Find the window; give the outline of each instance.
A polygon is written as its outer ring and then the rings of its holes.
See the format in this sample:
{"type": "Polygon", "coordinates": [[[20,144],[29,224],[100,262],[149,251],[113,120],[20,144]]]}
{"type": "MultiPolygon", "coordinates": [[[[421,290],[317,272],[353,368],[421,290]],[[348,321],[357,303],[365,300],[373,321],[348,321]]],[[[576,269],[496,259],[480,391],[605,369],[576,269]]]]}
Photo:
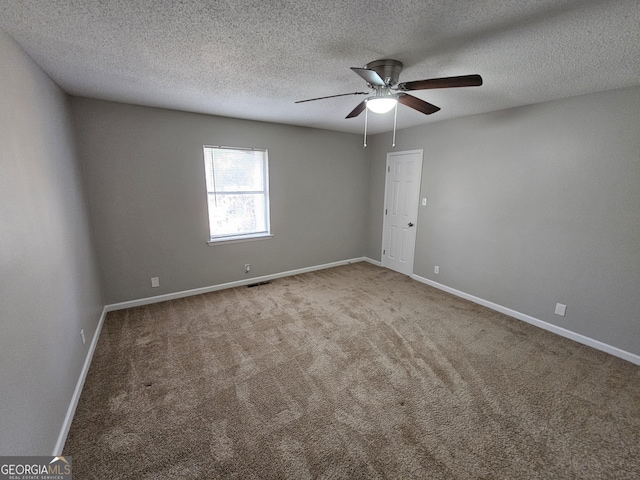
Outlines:
{"type": "Polygon", "coordinates": [[[204,146],[204,156],[210,232],[210,243],[225,241],[243,240],[270,237],[268,178],[268,158],[266,150],[243,148],[204,146]]]}

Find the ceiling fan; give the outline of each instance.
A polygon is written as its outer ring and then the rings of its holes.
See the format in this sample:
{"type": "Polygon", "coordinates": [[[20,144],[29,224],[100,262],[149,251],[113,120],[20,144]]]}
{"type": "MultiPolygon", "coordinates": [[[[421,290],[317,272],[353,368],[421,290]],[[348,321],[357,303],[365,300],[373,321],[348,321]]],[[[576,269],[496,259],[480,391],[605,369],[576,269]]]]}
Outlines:
{"type": "MultiPolygon", "coordinates": [[[[371,95],[353,109],[346,117],[347,119],[357,117],[366,109],[378,113],[385,113],[395,108],[397,113],[397,104],[400,103],[427,115],[437,112],[440,108],[405,92],[409,91],[433,89],[478,86],[482,85],[483,81],[481,76],[476,74],[460,76],[428,79],[397,83],[403,67],[402,62],[391,59],[381,59],[369,63],[362,68],[351,67],[352,70],[366,81],[370,91],[366,92],[355,92],[314,98],[294,102],[301,103],[344,96],[357,95],[371,95]]],[[[366,148],[366,135],[367,121],[365,116],[365,141],[364,145],[366,148]]],[[[393,146],[395,146],[395,129],[396,121],[394,117],[394,133],[393,146]]]]}
{"type": "Polygon", "coordinates": [[[446,77],[397,83],[404,64],[399,61],[391,59],[383,59],[368,63],[363,68],[351,67],[354,72],[364,79],[371,90],[367,92],[355,92],[314,98],[294,102],[301,103],[342,96],[357,95],[370,95],[350,112],[346,118],[355,118],[367,108],[376,113],[386,113],[400,103],[428,115],[437,112],[440,108],[405,92],[409,91],[444,88],[479,86],[483,83],[481,76],[476,74],[452,77],[446,77]]]}

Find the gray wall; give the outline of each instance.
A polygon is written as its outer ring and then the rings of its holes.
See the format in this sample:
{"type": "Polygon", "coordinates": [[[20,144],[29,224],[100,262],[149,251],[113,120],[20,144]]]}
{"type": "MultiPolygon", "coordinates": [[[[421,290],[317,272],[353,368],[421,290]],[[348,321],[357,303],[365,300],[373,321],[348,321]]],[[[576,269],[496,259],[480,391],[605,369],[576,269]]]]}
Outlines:
{"type": "Polygon", "coordinates": [[[0,30],[0,181],[0,455],[50,455],[53,451],[89,346],[83,347],[79,333],[83,327],[89,343],[98,324],[103,304],[100,293],[99,278],[90,243],[90,235],[76,159],[67,97],[31,60],[11,38],[0,30]]]}
{"type": "MultiPolygon", "coordinates": [[[[414,273],[440,283],[631,352],[640,355],[640,134],[640,87],[589,95],[399,131],[395,150],[425,149],[421,196],[428,197],[428,207],[420,207],[414,273]],[[566,318],[553,315],[556,302],[568,304],[566,318]],[[440,275],[433,275],[434,265],[440,265],[440,275]]],[[[384,133],[371,139],[370,205],[367,256],[380,260],[386,151],[390,150],[390,136],[384,133]]]]}
{"type": "Polygon", "coordinates": [[[368,187],[368,164],[360,136],[312,129],[224,118],[78,98],[72,102],[77,135],[105,288],[105,301],[109,304],[218,284],[363,256],[365,248],[368,187]],[[209,246],[202,144],[267,148],[269,152],[272,239],[224,245],[209,246]],[[151,288],[150,277],[160,276],[160,288],[151,288]],[[245,263],[251,264],[251,274],[244,274],[245,263]]]}

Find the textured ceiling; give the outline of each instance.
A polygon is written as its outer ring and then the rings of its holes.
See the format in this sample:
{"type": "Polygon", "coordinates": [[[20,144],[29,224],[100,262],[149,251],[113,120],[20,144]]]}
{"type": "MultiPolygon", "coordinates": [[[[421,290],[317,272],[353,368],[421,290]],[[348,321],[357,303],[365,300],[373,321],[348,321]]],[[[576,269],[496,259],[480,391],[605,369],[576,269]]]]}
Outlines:
{"type": "MultiPolygon", "coordinates": [[[[415,95],[443,108],[429,117],[399,105],[398,128],[588,93],[640,84],[640,1],[532,0],[494,0],[472,1],[450,0],[315,0],[173,1],[147,0],[1,0],[0,24],[68,94],[211,114],[361,133],[365,115],[349,120],[343,118],[364,98],[357,95],[295,105],[294,100],[366,90],[366,83],[349,69],[382,58],[394,58],[405,64],[400,81],[478,73],[485,79],[482,87],[419,91],[415,95]]],[[[384,115],[368,115],[371,134],[393,129],[393,113],[384,115]]]]}

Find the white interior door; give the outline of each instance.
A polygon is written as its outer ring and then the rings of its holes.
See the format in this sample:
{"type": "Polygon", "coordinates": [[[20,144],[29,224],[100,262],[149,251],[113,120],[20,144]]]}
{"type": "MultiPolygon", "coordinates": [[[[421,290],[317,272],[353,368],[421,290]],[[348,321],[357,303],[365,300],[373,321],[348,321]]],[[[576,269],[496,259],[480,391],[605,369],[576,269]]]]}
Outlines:
{"type": "Polygon", "coordinates": [[[415,150],[411,151],[387,153],[387,170],[386,175],[383,232],[382,265],[386,267],[410,276],[413,272],[413,267],[417,226],[417,216],[419,200],[423,155],[423,150],[415,150]]]}

